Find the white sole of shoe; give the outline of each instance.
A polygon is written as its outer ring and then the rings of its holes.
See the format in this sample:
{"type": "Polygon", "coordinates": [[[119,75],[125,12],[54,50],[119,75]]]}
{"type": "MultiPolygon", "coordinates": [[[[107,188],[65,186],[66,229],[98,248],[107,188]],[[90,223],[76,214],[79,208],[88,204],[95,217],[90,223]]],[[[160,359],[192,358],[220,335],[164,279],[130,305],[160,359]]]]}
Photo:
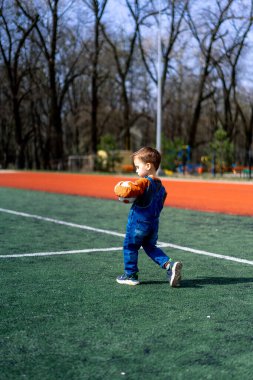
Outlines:
{"type": "Polygon", "coordinates": [[[181,262],[175,262],[175,263],[172,268],[172,272],[170,282],[170,286],[172,287],[176,287],[180,286],[181,275],[181,271],[183,266],[181,262]]]}
{"type": "Polygon", "coordinates": [[[116,279],[117,283],[125,285],[136,286],[134,285],[138,285],[141,283],[138,281],[134,282],[130,280],[122,280],[116,279]]]}

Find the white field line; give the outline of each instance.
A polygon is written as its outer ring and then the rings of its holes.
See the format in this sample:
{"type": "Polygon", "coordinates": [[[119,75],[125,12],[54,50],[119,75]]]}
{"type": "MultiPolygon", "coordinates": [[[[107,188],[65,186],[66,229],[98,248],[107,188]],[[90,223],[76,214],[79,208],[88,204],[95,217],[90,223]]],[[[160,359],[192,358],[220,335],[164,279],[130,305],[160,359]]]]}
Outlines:
{"type": "MultiPolygon", "coordinates": [[[[83,229],[95,232],[107,234],[114,236],[124,237],[124,234],[109,230],[101,229],[94,228],[86,225],[82,225],[63,221],[56,219],[25,213],[7,209],[0,208],[0,212],[2,212],[18,216],[21,216],[33,219],[50,222],[57,224],[66,226],[71,227],[83,229]]],[[[218,254],[206,251],[194,249],[169,243],[162,242],[158,242],[159,247],[168,247],[179,250],[189,252],[196,254],[203,255],[220,259],[251,265],[253,265],[253,261],[248,260],[230,256],[218,254]]],[[[0,255],[0,258],[12,258],[30,256],[43,256],[67,254],[80,253],[97,252],[102,251],[121,250],[123,247],[114,247],[110,248],[106,248],[90,249],[70,251],[48,252],[30,253],[10,255],[0,255]]]]}
{"type": "Polygon", "coordinates": [[[17,216],[21,216],[34,219],[50,222],[57,224],[83,229],[88,230],[95,232],[99,232],[102,233],[117,236],[122,237],[126,236],[124,234],[115,232],[108,230],[94,228],[89,226],[72,223],[63,221],[56,219],[45,217],[40,216],[26,213],[14,211],[12,210],[0,208],[0,212],[2,212],[15,215],[17,216]]]}
{"type": "Polygon", "coordinates": [[[91,249],[75,250],[66,251],[50,252],[46,252],[26,253],[20,254],[4,255],[0,255],[0,258],[11,258],[30,257],[45,256],[62,255],[73,254],[82,253],[99,252],[103,252],[118,251],[122,250],[122,247],[111,247],[109,248],[95,248],[91,249]]]}
{"type": "Polygon", "coordinates": [[[168,247],[181,250],[183,251],[190,252],[196,254],[214,257],[220,259],[237,262],[246,264],[251,265],[253,265],[253,261],[248,260],[230,256],[213,253],[201,250],[199,250],[182,246],[175,245],[170,243],[162,243],[162,247],[168,247]]]}

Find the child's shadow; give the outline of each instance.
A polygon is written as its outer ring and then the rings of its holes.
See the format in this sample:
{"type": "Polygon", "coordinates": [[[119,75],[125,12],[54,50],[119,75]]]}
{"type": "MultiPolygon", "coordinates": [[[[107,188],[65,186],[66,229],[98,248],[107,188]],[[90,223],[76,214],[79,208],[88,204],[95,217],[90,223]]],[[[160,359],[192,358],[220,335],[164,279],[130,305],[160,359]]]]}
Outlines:
{"type": "MultiPolygon", "coordinates": [[[[231,277],[233,278],[225,277],[204,277],[206,278],[188,279],[183,279],[180,283],[180,288],[202,288],[203,286],[214,285],[220,285],[218,286],[224,285],[247,284],[253,283],[253,278],[237,278],[231,277]]],[[[166,281],[144,281],[140,283],[142,284],[140,285],[160,285],[165,283],[169,283],[166,281]]]]}
{"type": "Polygon", "coordinates": [[[253,278],[237,278],[231,277],[233,278],[227,277],[204,277],[206,278],[188,279],[182,280],[181,283],[180,287],[183,287],[200,288],[204,286],[211,285],[220,285],[218,286],[225,285],[246,284],[249,283],[247,284],[253,283],[253,278]]]}

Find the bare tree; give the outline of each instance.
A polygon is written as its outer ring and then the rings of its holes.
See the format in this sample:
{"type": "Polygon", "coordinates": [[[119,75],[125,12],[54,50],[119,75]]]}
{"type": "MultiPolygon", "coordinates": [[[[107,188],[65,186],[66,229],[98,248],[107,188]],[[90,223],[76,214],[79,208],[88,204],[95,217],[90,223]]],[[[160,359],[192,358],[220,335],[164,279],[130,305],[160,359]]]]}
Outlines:
{"type": "Polygon", "coordinates": [[[5,169],[8,167],[9,162],[11,162],[12,155],[12,151],[13,143],[12,145],[14,131],[13,124],[13,113],[12,106],[11,97],[9,89],[9,84],[5,74],[5,67],[1,67],[0,72],[2,80],[1,79],[0,96],[0,166],[5,169]]]}
{"type": "Polygon", "coordinates": [[[249,160],[250,161],[252,166],[253,150],[253,101],[247,101],[246,106],[245,108],[245,103],[243,104],[242,100],[238,100],[239,96],[236,100],[239,113],[242,121],[244,137],[245,137],[244,158],[244,165],[249,164],[249,160]]]}
{"type": "MultiPolygon", "coordinates": [[[[47,169],[57,168],[69,154],[96,153],[99,139],[104,134],[116,135],[118,146],[128,149],[137,148],[141,143],[150,144],[155,139],[154,118],[157,77],[157,38],[158,16],[157,1],[133,0],[120,0],[129,16],[125,24],[119,24],[110,18],[109,0],[34,0],[30,2],[23,0],[0,0],[0,69],[2,80],[0,91],[0,164],[5,167],[16,159],[16,167],[32,167],[47,169]]],[[[249,33],[252,29],[253,11],[253,0],[214,0],[206,3],[190,0],[161,0],[161,12],[162,54],[163,58],[162,77],[164,132],[166,138],[183,143],[188,142],[194,149],[194,159],[203,154],[218,124],[222,125],[233,142],[248,153],[252,146],[253,118],[251,93],[244,97],[248,86],[241,82],[249,33]]]]}
{"type": "Polygon", "coordinates": [[[104,0],[100,1],[96,0],[82,0],[91,11],[93,16],[93,41],[91,55],[91,151],[95,154],[97,150],[98,138],[97,117],[99,102],[98,94],[100,86],[104,79],[100,77],[99,70],[99,62],[101,50],[103,46],[103,41],[101,38],[101,25],[102,19],[108,0],[104,0]]]}
{"type": "Polygon", "coordinates": [[[234,16],[234,21],[231,26],[229,33],[229,36],[225,35],[221,35],[220,40],[219,52],[217,54],[213,53],[213,63],[222,85],[223,99],[223,115],[219,114],[219,119],[223,128],[231,139],[233,138],[233,134],[236,133],[236,129],[238,118],[240,113],[242,117],[242,110],[237,99],[238,85],[238,72],[243,69],[240,66],[240,59],[246,46],[246,39],[252,27],[253,19],[253,0],[251,0],[251,6],[247,9],[239,4],[237,4],[236,13],[234,16]]]}
{"type": "Polygon", "coordinates": [[[124,142],[125,149],[130,149],[131,142],[130,137],[130,115],[131,109],[129,93],[128,86],[128,79],[133,62],[136,45],[141,14],[141,9],[139,0],[132,1],[126,0],[126,4],[132,19],[133,19],[135,24],[132,32],[125,36],[123,32],[121,33],[122,39],[121,41],[114,38],[112,36],[106,29],[104,24],[102,28],[104,36],[111,49],[116,64],[117,74],[116,78],[121,88],[121,94],[123,109],[123,129],[125,137],[124,142]]]}
{"type": "MultiPolygon", "coordinates": [[[[213,64],[213,58],[214,48],[227,32],[223,27],[225,23],[233,18],[230,10],[235,0],[215,0],[215,4],[214,8],[205,8],[200,15],[201,19],[194,20],[192,16],[192,12],[189,8],[187,15],[188,24],[197,43],[200,49],[202,66],[200,70],[199,79],[199,83],[193,108],[193,113],[191,122],[189,127],[188,140],[188,144],[193,148],[196,146],[196,136],[203,102],[212,96],[215,93],[213,89],[209,90],[206,85],[207,84],[207,80],[214,67],[213,64]]],[[[216,59],[219,61],[220,58],[216,59]]]]}
{"type": "Polygon", "coordinates": [[[138,27],[138,37],[141,54],[146,69],[152,81],[157,85],[158,81],[156,69],[157,58],[156,51],[154,55],[153,52],[149,45],[145,49],[145,43],[147,39],[143,31],[150,27],[150,22],[153,24],[149,19],[154,19],[157,28],[161,28],[162,40],[161,42],[162,46],[162,64],[161,85],[162,95],[164,95],[166,83],[170,69],[173,69],[171,61],[173,57],[174,51],[179,37],[185,30],[184,21],[184,17],[189,5],[190,0],[166,0],[165,2],[161,2],[162,6],[160,12],[162,16],[161,19],[162,25],[159,25],[159,11],[157,8],[158,2],[151,1],[152,7],[146,10],[146,14],[143,15],[141,22],[138,27]]]}
{"type": "Polygon", "coordinates": [[[0,27],[1,31],[0,40],[0,51],[2,56],[8,79],[14,120],[15,124],[16,159],[17,168],[22,169],[25,165],[25,149],[33,130],[24,131],[20,110],[21,104],[27,94],[21,92],[21,84],[27,74],[25,63],[22,60],[22,52],[29,36],[38,23],[38,17],[36,16],[30,18],[29,22],[26,23],[22,17],[17,12],[13,12],[13,8],[17,9],[18,2],[14,0],[10,2],[2,1],[0,11],[0,27]]]}
{"type": "Polygon", "coordinates": [[[37,43],[43,54],[47,67],[48,83],[49,115],[48,128],[44,153],[44,166],[48,168],[52,167],[52,159],[58,167],[63,165],[64,153],[63,139],[62,118],[62,110],[65,96],[69,86],[81,73],[75,70],[80,57],[80,53],[71,58],[68,68],[64,72],[60,72],[59,58],[63,53],[65,49],[63,45],[60,46],[59,41],[63,39],[63,30],[60,21],[65,12],[69,9],[72,3],[68,4],[63,0],[47,0],[46,7],[41,6],[41,3],[31,5],[22,0],[17,0],[19,8],[30,21],[35,13],[39,14],[39,21],[35,26],[38,38],[33,42],[37,43]],[[65,4],[65,10],[63,8],[65,4]]]}

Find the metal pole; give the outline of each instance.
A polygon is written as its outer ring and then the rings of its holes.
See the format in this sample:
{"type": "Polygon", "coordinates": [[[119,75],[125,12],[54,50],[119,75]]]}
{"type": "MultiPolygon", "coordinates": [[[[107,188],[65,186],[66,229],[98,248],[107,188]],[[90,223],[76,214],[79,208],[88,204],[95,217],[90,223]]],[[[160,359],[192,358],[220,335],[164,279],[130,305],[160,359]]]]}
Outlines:
{"type": "Polygon", "coordinates": [[[157,90],[157,117],[156,138],[156,148],[160,153],[161,151],[161,140],[162,120],[162,93],[161,84],[162,80],[161,75],[162,70],[161,69],[161,60],[162,56],[161,45],[161,0],[159,0],[159,8],[158,29],[158,52],[157,73],[158,77],[157,90]]]}

